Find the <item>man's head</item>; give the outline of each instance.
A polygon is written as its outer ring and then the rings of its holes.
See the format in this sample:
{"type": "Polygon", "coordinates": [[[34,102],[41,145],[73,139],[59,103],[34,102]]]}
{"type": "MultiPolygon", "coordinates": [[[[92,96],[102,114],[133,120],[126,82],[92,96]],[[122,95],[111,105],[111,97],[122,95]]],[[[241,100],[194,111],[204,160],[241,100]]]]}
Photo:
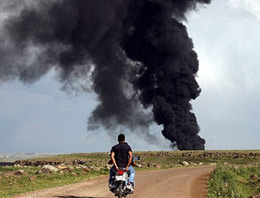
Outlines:
{"type": "Polygon", "coordinates": [[[120,142],[124,142],[125,140],[125,135],[124,134],[120,134],[118,137],[118,141],[120,142]]]}

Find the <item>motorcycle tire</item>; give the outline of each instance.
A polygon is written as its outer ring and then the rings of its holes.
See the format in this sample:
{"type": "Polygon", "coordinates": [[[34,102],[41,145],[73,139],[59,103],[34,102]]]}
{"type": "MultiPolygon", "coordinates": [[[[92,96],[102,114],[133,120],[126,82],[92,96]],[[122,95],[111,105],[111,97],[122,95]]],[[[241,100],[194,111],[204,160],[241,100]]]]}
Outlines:
{"type": "Polygon", "coordinates": [[[121,183],[120,182],[119,187],[118,198],[122,198],[123,196],[123,188],[122,190],[123,184],[121,183]]]}

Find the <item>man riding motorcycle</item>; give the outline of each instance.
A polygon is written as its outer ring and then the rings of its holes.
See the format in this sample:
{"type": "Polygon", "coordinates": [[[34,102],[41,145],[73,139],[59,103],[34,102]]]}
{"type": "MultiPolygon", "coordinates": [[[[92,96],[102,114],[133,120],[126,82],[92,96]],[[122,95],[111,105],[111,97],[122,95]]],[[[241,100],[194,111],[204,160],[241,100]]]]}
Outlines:
{"type": "Polygon", "coordinates": [[[125,136],[124,134],[120,134],[118,137],[118,142],[120,143],[114,146],[113,146],[110,153],[113,166],[110,170],[109,187],[112,192],[114,190],[114,186],[113,183],[116,171],[118,171],[120,167],[121,168],[125,168],[125,171],[129,173],[129,178],[128,182],[130,183],[132,187],[132,191],[133,191],[134,185],[134,181],[135,171],[133,167],[131,166],[133,154],[132,156],[132,150],[130,146],[125,142],[125,136]]]}

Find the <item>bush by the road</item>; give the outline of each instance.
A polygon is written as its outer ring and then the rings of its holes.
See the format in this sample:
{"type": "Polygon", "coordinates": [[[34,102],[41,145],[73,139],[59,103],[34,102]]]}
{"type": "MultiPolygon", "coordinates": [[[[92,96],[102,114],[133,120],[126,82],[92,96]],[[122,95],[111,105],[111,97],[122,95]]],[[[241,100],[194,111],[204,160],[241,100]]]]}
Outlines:
{"type": "Polygon", "coordinates": [[[260,166],[241,166],[237,167],[224,165],[219,165],[213,172],[209,181],[209,197],[220,198],[256,198],[260,197],[260,166]]]}

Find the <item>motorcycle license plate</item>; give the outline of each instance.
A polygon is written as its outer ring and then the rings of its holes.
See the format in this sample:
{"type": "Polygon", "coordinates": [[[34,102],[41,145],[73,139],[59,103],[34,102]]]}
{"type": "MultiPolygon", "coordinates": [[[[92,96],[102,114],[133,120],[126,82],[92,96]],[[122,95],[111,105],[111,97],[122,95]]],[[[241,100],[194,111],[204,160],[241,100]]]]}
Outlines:
{"type": "Polygon", "coordinates": [[[123,175],[116,175],[115,178],[118,182],[118,180],[123,180],[124,181],[125,180],[125,176],[123,175]]]}

